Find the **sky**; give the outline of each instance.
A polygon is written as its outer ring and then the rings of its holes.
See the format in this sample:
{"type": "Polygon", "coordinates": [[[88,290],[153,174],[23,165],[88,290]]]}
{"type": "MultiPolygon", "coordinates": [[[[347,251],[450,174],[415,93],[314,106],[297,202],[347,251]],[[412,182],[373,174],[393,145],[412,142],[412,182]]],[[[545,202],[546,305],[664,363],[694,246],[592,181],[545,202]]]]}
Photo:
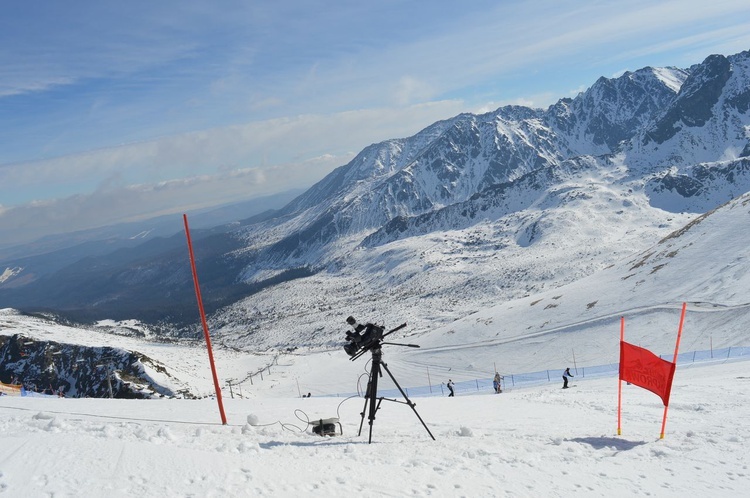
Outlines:
{"type": "Polygon", "coordinates": [[[5,245],[30,241],[41,236],[184,212],[310,186],[373,142],[410,136],[434,122],[463,112],[482,113],[510,103],[542,108],[586,89],[600,76],[612,77],[647,66],[689,67],[716,53],[730,55],[750,48],[750,5],[744,0],[631,1],[626,9],[617,1],[478,1],[469,3],[386,1],[365,4],[338,0],[279,2],[228,1],[218,5],[193,0],[107,4],[92,1],[69,4],[45,0],[7,5],[0,21],[0,194],[0,237],[5,245]]]}

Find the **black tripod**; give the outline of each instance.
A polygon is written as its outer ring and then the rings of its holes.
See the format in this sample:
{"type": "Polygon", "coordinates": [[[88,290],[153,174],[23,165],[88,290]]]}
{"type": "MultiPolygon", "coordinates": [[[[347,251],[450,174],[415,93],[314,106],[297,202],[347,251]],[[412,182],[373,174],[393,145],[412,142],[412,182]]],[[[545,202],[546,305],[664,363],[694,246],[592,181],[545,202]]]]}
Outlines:
{"type": "Polygon", "coordinates": [[[432,439],[436,440],[416,410],[415,405],[408,397],[382,359],[382,353],[381,344],[393,344],[391,343],[383,343],[378,340],[370,349],[372,353],[372,363],[370,375],[365,396],[365,402],[361,416],[362,417],[358,436],[361,435],[365,414],[368,413],[369,427],[369,434],[368,445],[372,441],[372,429],[376,412],[380,409],[380,405],[383,400],[406,404],[412,409],[432,439]],[[382,376],[381,366],[387,373],[406,401],[381,397],[378,397],[377,392],[378,378],[382,376]],[[369,412],[367,408],[369,402],[369,412]]]}

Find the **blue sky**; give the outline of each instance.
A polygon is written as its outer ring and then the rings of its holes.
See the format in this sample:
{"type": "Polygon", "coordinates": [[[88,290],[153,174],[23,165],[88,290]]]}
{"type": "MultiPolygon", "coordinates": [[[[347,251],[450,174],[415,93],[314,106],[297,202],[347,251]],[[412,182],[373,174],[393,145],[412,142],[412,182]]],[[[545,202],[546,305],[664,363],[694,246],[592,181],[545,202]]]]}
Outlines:
{"type": "Polygon", "coordinates": [[[580,0],[413,1],[195,1],[63,2],[43,0],[4,4],[0,30],[0,245],[24,242],[43,235],[192,210],[311,185],[371,143],[412,135],[433,122],[465,112],[485,112],[509,103],[544,107],[587,88],[600,76],[610,77],[646,66],[690,66],[717,52],[727,56],[750,48],[750,4],[747,0],[601,1],[580,0]]]}

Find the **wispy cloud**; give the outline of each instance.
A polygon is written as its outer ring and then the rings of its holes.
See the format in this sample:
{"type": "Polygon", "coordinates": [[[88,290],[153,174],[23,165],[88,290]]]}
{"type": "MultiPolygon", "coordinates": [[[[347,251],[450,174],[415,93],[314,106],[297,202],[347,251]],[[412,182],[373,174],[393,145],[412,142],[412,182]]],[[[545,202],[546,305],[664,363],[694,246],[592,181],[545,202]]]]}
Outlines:
{"type": "Polygon", "coordinates": [[[29,240],[44,234],[70,231],[122,221],[222,204],[297,188],[309,187],[335,168],[346,163],[360,150],[374,141],[411,135],[429,123],[457,114],[463,106],[460,102],[448,101],[406,108],[351,111],[334,115],[312,115],[281,119],[189,133],[41,161],[0,166],[0,193],[6,202],[14,199],[16,188],[38,193],[33,202],[19,202],[0,211],[0,231],[7,239],[29,240]],[[64,195],[71,185],[77,185],[78,194],[64,195]],[[344,137],[331,146],[330,136],[344,137]]]}
{"type": "Polygon", "coordinates": [[[190,211],[260,196],[292,188],[296,185],[289,182],[289,175],[302,179],[324,174],[343,158],[331,157],[322,157],[298,163],[278,165],[270,168],[249,168],[224,171],[213,175],[202,175],[149,184],[135,185],[124,185],[116,183],[105,183],[91,193],[79,194],[60,199],[36,201],[5,209],[0,208],[0,230],[5,237],[20,242],[29,241],[46,234],[62,233],[122,222],[135,221],[161,215],[190,211]]]}

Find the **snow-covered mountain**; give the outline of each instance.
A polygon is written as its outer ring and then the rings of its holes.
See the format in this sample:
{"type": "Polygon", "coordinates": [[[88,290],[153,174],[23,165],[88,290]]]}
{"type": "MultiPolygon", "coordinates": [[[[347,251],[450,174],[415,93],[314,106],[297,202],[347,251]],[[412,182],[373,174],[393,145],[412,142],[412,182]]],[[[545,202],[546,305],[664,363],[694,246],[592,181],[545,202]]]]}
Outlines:
{"type": "MultiPolygon", "coordinates": [[[[426,317],[422,303],[442,299],[427,292],[418,295],[386,294],[379,299],[362,299],[361,282],[318,276],[281,285],[286,299],[280,302],[274,292],[264,292],[245,309],[229,308],[222,327],[214,328],[214,350],[225,396],[230,394],[230,383],[250,396],[297,396],[301,388],[316,395],[353,392],[363,364],[349,361],[343,349],[347,314],[393,327],[405,322],[408,326],[396,334],[393,341],[420,344],[420,349],[387,347],[387,360],[407,389],[427,385],[426,371],[460,381],[492,377],[493,366],[506,375],[563,368],[575,362],[581,368],[618,363],[619,317],[626,317],[626,339],[658,353],[672,353],[682,302],[688,303],[681,351],[691,352],[747,345],[750,316],[750,232],[736,229],[750,223],[750,193],[745,194],[670,233],[643,251],[622,258],[609,267],[567,284],[520,298],[477,306],[475,299],[459,299],[459,290],[448,291],[441,301],[447,308],[438,316],[426,317]],[[275,313],[274,324],[252,329],[227,315],[238,313],[242,317],[255,312],[261,315],[275,313]],[[285,308],[285,303],[296,303],[297,309],[285,308]]],[[[111,367],[118,396],[180,393],[187,397],[204,397],[214,389],[203,341],[165,341],[151,334],[143,324],[103,322],[88,328],[57,324],[53,321],[6,310],[0,312],[0,380],[9,381],[13,375],[39,385],[64,385],[69,396],[78,393],[107,396],[106,378],[103,357],[117,358],[111,367]]],[[[435,289],[453,277],[437,273],[435,289]]],[[[541,260],[536,263],[550,274],[556,269],[541,260]]],[[[445,265],[460,263],[460,257],[445,256],[445,265]]],[[[475,289],[465,286],[461,290],[471,298],[475,289]]]]}
{"type": "Polygon", "coordinates": [[[531,295],[578,280],[646,248],[699,215],[749,190],[750,117],[747,103],[750,51],[728,57],[712,56],[690,69],[646,68],[611,80],[604,78],[576,98],[563,100],[545,111],[509,106],[484,115],[464,115],[436,124],[411,138],[374,144],[287,206],[280,217],[243,228],[244,245],[236,254],[247,261],[241,278],[255,284],[294,268],[306,269],[315,275],[270,288],[217,313],[212,324],[234,344],[255,343],[260,347],[285,345],[292,336],[299,344],[323,344],[331,336],[326,331],[341,313],[355,313],[377,319],[406,319],[423,331],[493,304],[531,295]],[[260,339],[278,328],[295,332],[271,342],[260,339]]]}
{"type": "Polygon", "coordinates": [[[616,151],[623,139],[632,137],[645,124],[653,122],[676,96],[676,83],[685,79],[685,71],[648,68],[613,80],[602,78],[590,89],[573,100],[565,99],[545,111],[510,105],[483,115],[466,114],[438,123],[407,139],[391,140],[368,147],[351,162],[335,171],[285,208],[282,217],[245,229],[245,250],[261,262],[248,265],[245,279],[258,279],[254,272],[292,264],[319,266],[332,260],[330,249],[320,251],[332,242],[380,229],[389,223],[401,225],[411,220],[423,226],[431,216],[445,217],[444,209],[449,209],[453,225],[474,224],[472,213],[461,206],[477,197],[519,197],[521,204],[510,204],[509,209],[516,210],[534,202],[569,169],[611,167],[611,160],[606,156],[616,151]]]}
{"type": "MultiPolygon", "coordinates": [[[[574,99],[563,99],[546,110],[510,106],[482,115],[464,114],[434,124],[414,136],[371,145],[279,211],[200,234],[196,241],[199,273],[212,329],[233,347],[279,348],[326,345],[338,341],[341,315],[353,314],[368,320],[409,320],[415,332],[430,330],[497,303],[525,297],[577,281],[646,248],[703,213],[750,190],[749,51],[730,56],[715,55],[690,68],[646,68],[611,79],[602,78],[574,99]]],[[[86,320],[138,318],[162,325],[180,323],[184,330],[197,332],[192,283],[181,234],[130,249],[77,262],[44,279],[23,286],[23,272],[14,266],[0,294],[0,306],[33,309],[47,308],[86,320]]]]}

